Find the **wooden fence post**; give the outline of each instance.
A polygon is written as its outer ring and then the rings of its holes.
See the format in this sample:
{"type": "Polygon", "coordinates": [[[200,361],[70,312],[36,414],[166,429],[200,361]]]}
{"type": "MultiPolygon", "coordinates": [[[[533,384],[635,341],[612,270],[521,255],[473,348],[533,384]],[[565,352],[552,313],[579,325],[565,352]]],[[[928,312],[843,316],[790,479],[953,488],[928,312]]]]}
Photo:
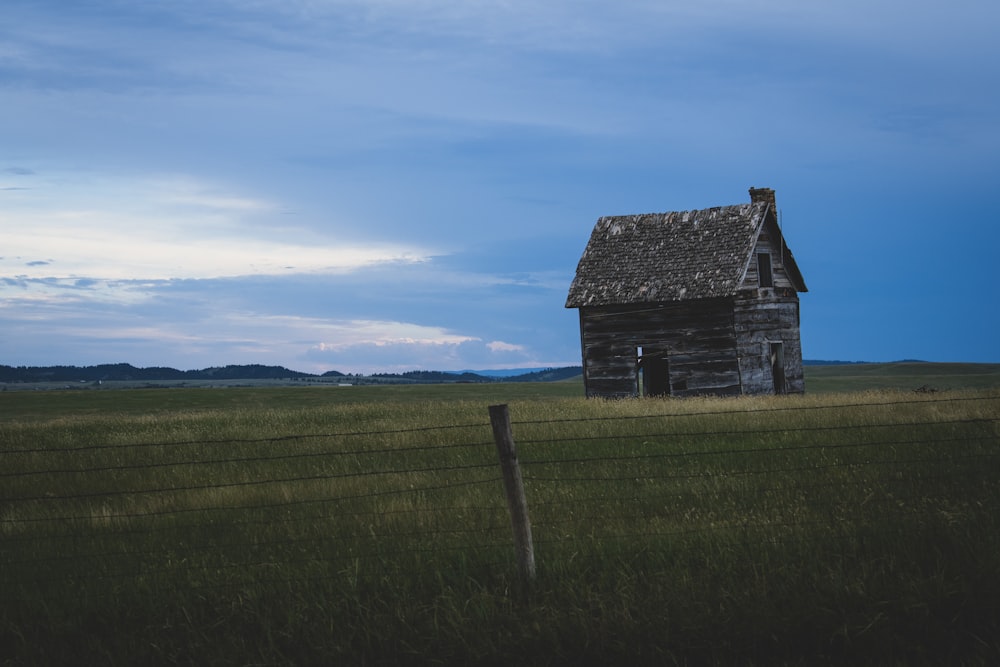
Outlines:
{"type": "Polygon", "coordinates": [[[510,512],[519,570],[524,583],[532,581],[535,575],[535,565],[531,529],[523,483],[517,459],[508,406],[505,404],[489,406],[490,419],[501,466],[508,507],[510,512]]]}

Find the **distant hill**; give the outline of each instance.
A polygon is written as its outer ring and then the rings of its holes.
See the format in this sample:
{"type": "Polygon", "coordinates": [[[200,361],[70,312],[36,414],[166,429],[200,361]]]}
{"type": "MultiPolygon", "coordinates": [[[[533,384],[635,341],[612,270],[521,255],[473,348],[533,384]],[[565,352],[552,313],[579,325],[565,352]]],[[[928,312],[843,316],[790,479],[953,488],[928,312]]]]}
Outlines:
{"type": "Polygon", "coordinates": [[[376,374],[366,377],[373,381],[394,381],[398,383],[430,384],[453,383],[485,383],[508,382],[547,382],[558,381],[581,375],[583,367],[578,366],[553,369],[552,368],[517,374],[511,374],[504,377],[490,376],[470,371],[458,372],[424,371],[412,371],[399,374],[376,374]]]}
{"type": "Polygon", "coordinates": [[[452,383],[485,383],[497,381],[496,379],[469,372],[458,373],[438,371],[411,371],[398,374],[377,373],[366,377],[378,381],[394,381],[398,383],[429,384],[452,383]]]}
{"type": "Polygon", "coordinates": [[[448,371],[456,374],[471,373],[482,376],[497,378],[504,378],[532,373],[533,372],[546,370],[550,367],[527,367],[523,368],[497,369],[475,370],[477,369],[467,369],[459,371],[448,371]]]}
{"type": "Polygon", "coordinates": [[[573,366],[569,367],[555,368],[544,369],[504,378],[504,381],[511,382],[553,382],[565,380],[576,377],[581,376],[583,371],[582,366],[573,366]]]}
{"type": "Polygon", "coordinates": [[[281,366],[249,365],[232,365],[184,371],[166,367],[139,368],[126,363],[90,366],[55,366],[41,367],[0,365],[0,383],[43,383],[52,382],[67,383],[110,382],[202,381],[221,380],[301,380],[323,378],[346,378],[355,383],[364,384],[407,384],[529,382],[556,381],[582,374],[582,367],[537,370],[500,378],[469,372],[413,371],[397,374],[375,374],[367,376],[346,375],[338,371],[329,371],[319,375],[294,371],[281,366]]]}
{"type": "Polygon", "coordinates": [[[872,364],[875,363],[931,363],[919,360],[911,359],[905,359],[895,362],[880,362],[858,361],[824,360],[803,360],[803,365],[808,366],[844,365],[872,364]]]}
{"type": "Polygon", "coordinates": [[[0,382],[74,382],[129,381],[196,380],[275,379],[316,377],[309,374],[290,370],[279,366],[247,365],[233,365],[185,371],[164,367],[139,368],[125,363],[79,367],[75,366],[15,367],[0,365],[0,382]]]}
{"type": "Polygon", "coordinates": [[[868,362],[856,361],[824,360],[813,360],[803,359],[803,366],[815,366],[838,365],[843,365],[862,364],[868,362]]]}

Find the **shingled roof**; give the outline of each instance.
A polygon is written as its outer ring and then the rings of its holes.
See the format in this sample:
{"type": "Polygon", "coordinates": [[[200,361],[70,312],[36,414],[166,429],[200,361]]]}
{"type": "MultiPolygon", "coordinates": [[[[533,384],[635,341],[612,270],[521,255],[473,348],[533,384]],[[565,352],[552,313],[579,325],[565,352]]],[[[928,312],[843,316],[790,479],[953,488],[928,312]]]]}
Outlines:
{"type": "Polygon", "coordinates": [[[739,287],[769,209],[767,202],[758,202],[682,212],[603,217],[598,220],[579,263],[566,303],[567,309],[591,306],[673,301],[732,296],[739,287]]]}

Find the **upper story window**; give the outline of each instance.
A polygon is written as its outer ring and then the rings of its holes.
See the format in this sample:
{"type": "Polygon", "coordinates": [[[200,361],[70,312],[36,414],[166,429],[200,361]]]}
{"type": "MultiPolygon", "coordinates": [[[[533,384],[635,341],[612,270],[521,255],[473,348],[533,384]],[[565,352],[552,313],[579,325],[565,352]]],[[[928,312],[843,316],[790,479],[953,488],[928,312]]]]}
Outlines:
{"type": "Polygon", "coordinates": [[[757,253],[758,282],[759,288],[768,288],[773,287],[773,277],[771,261],[771,255],[768,253],[757,253]]]}

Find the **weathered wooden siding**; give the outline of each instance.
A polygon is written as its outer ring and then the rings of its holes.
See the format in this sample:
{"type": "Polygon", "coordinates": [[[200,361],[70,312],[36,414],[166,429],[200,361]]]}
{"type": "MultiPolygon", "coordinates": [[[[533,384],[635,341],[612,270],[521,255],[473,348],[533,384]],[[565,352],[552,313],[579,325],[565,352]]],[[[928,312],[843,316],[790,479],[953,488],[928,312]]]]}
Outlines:
{"type": "Polygon", "coordinates": [[[770,224],[764,226],[759,237],[747,269],[746,275],[740,289],[757,288],[759,284],[758,265],[756,259],[757,254],[763,252],[769,253],[771,257],[773,284],[773,289],[795,289],[795,285],[788,274],[783,261],[784,250],[781,246],[781,238],[772,232],[772,228],[770,224]]]}
{"type": "Polygon", "coordinates": [[[770,362],[770,344],[780,342],[783,349],[783,366],[785,378],[785,393],[803,393],[805,389],[799,328],[799,303],[796,291],[789,289],[756,290],[747,290],[735,299],[733,315],[735,330],[739,342],[740,374],[745,394],[774,394],[774,379],[770,362]]]}
{"type": "Polygon", "coordinates": [[[678,396],[704,394],[736,395],[740,393],[740,372],[734,328],[732,298],[650,304],[580,308],[581,342],[586,392],[588,396],[620,397],[634,396],[639,393],[636,351],[641,346],[646,354],[655,353],[665,354],[669,365],[670,393],[678,396]]]}
{"type": "Polygon", "coordinates": [[[774,392],[774,380],[769,356],[771,343],[782,342],[786,393],[803,393],[805,388],[801,349],[798,294],[783,262],[784,249],[781,245],[781,235],[770,223],[763,228],[754,249],[754,255],[734,304],[734,326],[739,343],[740,371],[744,394],[765,394],[774,392]],[[771,255],[773,287],[760,289],[756,253],[766,252],[771,255]]]}
{"type": "Polygon", "coordinates": [[[755,289],[742,291],[738,298],[661,304],[584,308],[580,310],[581,340],[586,393],[588,397],[625,397],[639,395],[637,349],[641,346],[646,355],[663,353],[669,364],[670,394],[676,396],[707,394],[726,395],[774,393],[774,379],[770,362],[770,344],[780,342],[783,349],[784,388],[786,393],[801,393],[805,390],[799,327],[799,304],[797,293],[789,288],[755,289]]]}

